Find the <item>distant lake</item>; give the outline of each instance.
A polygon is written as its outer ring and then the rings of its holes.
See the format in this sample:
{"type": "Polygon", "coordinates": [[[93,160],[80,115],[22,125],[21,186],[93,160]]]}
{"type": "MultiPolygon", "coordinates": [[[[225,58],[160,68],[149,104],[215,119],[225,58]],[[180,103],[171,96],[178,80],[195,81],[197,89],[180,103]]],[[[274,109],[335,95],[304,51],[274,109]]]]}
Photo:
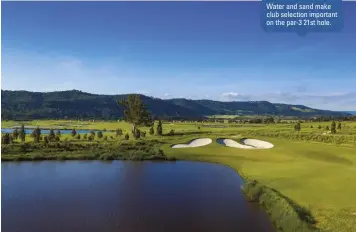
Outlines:
{"type": "MultiPolygon", "coordinates": [[[[96,132],[99,130],[84,130],[80,129],[82,130],[76,130],[77,134],[88,134],[92,131],[96,132]]],[[[11,128],[1,128],[1,133],[11,133],[16,129],[11,128]]],[[[61,134],[71,134],[72,130],[70,130],[60,129],[61,134]]],[[[49,134],[50,130],[48,129],[41,129],[41,134],[49,134]]],[[[27,129],[25,128],[26,135],[27,134],[31,134],[33,130],[34,129],[27,129]]],[[[57,131],[55,128],[54,130],[55,134],[57,131]]]]}
{"type": "Polygon", "coordinates": [[[242,180],[236,172],[230,168],[215,164],[192,162],[143,162],[115,161],[111,162],[89,161],[44,161],[40,162],[5,162],[1,164],[2,180],[2,232],[63,232],[76,232],[80,231],[91,232],[167,232],[266,232],[276,231],[264,212],[258,205],[247,202],[240,188],[242,180]]]}

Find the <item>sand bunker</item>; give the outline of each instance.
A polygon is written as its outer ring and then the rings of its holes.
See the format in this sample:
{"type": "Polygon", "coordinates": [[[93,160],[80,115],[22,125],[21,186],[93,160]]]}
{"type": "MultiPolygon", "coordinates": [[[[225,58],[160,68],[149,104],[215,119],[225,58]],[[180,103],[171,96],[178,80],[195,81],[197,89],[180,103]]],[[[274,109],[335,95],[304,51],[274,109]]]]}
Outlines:
{"type": "Polygon", "coordinates": [[[245,149],[269,149],[274,147],[274,145],[268,142],[260,140],[254,139],[241,139],[239,143],[231,139],[221,138],[216,141],[220,144],[223,145],[230,147],[245,149]]]}
{"type": "Polygon", "coordinates": [[[186,148],[199,147],[207,145],[211,143],[212,143],[212,139],[208,138],[198,138],[200,139],[195,139],[186,144],[176,144],[171,147],[174,148],[186,148]]]}

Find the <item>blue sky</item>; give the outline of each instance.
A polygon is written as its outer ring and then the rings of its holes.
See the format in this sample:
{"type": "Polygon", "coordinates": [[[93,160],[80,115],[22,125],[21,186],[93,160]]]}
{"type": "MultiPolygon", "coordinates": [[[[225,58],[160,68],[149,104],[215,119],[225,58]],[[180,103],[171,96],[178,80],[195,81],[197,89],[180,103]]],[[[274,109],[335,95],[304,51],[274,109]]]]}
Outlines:
{"type": "Polygon", "coordinates": [[[2,2],[2,89],[40,91],[51,91],[77,89],[87,92],[104,94],[139,93],[162,98],[184,97],[194,99],[235,100],[267,100],[273,102],[300,104],[322,109],[343,110],[356,110],[356,2],[344,3],[344,30],[339,33],[316,33],[301,37],[296,34],[284,33],[265,33],[260,26],[260,2],[2,2]]]}

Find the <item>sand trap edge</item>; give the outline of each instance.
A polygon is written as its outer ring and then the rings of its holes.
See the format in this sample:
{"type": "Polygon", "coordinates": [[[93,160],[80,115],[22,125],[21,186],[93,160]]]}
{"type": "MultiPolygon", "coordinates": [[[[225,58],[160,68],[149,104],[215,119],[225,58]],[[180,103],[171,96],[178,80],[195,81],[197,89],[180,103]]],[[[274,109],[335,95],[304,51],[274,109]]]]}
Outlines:
{"type": "Polygon", "coordinates": [[[176,144],[171,145],[171,148],[189,148],[200,147],[208,145],[212,143],[212,139],[208,138],[196,138],[191,140],[186,143],[176,144]]]}
{"type": "Polygon", "coordinates": [[[266,141],[255,139],[244,138],[240,139],[240,143],[234,140],[227,138],[219,138],[215,141],[219,144],[228,147],[244,149],[255,149],[253,150],[260,149],[270,149],[274,147],[275,146],[271,143],[266,141]]]}

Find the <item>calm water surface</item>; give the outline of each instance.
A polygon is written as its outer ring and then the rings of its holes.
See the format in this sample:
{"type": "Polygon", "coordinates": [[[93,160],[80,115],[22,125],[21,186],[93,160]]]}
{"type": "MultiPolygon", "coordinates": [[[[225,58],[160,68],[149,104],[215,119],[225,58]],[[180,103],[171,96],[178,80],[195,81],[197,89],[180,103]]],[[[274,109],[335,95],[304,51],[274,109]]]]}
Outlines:
{"type": "Polygon", "coordinates": [[[256,205],[247,202],[240,189],[241,179],[233,170],[227,167],[214,164],[191,162],[129,162],[115,161],[111,162],[89,161],[66,161],[62,162],[48,161],[41,162],[2,162],[2,200],[1,204],[2,216],[2,231],[7,232],[81,232],[193,232],[270,232],[275,231],[264,212],[256,205]]]}

